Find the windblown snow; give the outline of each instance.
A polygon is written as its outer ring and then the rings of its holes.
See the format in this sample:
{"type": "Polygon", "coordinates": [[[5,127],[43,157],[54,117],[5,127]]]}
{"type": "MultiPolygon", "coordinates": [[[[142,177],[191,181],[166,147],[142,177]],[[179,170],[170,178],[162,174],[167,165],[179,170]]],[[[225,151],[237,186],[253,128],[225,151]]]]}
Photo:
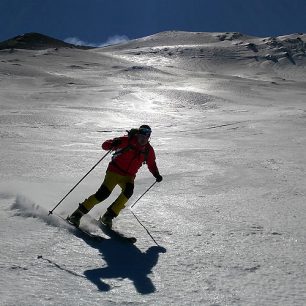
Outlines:
{"type": "MultiPolygon", "coordinates": [[[[235,33],[207,33],[165,32],[114,46],[85,50],[65,48],[38,50],[0,50],[0,133],[1,143],[0,176],[1,230],[0,281],[1,305],[281,305],[305,305],[306,295],[306,211],[305,207],[306,191],[306,120],[306,34],[295,34],[278,37],[257,38],[235,33]],[[138,238],[136,245],[127,244],[111,239],[98,243],[80,235],[62,220],[48,213],[102,156],[101,144],[104,140],[121,136],[127,129],[148,123],[153,129],[151,142],[155,149],[159,168],[164,180],[155,186],[133,207],[133,211],[157,242],[157,246],[127,207],[115,221],[115,227],[138,238]]],[[[110,157],[99,165],[63,202],[54,212],[64,217],[71,213],[81,201],[97,190],[103,179],[110,157]]],[[[120,191],[116,189],[111,197],[93,209],[81,224],[85,229],[102,234],[91,220],[100,216],[120,191]]],[[[155,180],[144,166],[137,177],[135,191],[130,206],[155,180]]]]}

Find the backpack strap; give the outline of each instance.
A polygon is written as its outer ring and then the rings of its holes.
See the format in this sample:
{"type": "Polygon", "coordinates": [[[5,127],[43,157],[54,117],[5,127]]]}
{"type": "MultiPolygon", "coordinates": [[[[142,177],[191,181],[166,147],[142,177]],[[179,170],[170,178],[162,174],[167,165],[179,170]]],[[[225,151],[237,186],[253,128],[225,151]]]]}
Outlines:
{"type": "Polygon", "coordinates": [[[147,164],[148,154],[149,156],[150,148],[148,144],[150,143],[148,143],[145,148],[144,155],[144,160],[143,164],[147,164]]]}
{"type": "Polygon", "coordinates": [[[130,150],[133,150],[134,146],[130,144],[129,143],[126,147],[122,148],[121,149],[114,152],[112,159],[114,159],[118,156],[125,153],[126,152],[130,150]]]}
{"type": "MultiPolygon", "coordinates": [[[[133,150],[136,148],[131,144],[130,143],[130,139],[129,137],[129,141],[128,145],[115,152],[114,153],[112,157],[112,163],[116,164],[115,163],[115,161],[116,157],[127,152],[131,150],[133,150]]],[[[146,164],[147,162],[148,157],[150,150],[150,149],[149,142],[147,145],[146,143],[145,150],[140,152],[144,154],[144,159],[143,164],[146,164]]]]}

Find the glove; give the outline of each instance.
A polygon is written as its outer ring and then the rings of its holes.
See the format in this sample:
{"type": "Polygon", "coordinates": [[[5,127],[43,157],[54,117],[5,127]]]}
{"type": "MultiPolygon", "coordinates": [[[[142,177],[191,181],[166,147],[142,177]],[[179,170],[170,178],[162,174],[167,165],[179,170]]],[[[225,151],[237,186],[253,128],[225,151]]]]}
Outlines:
{"type": "Polygon", "coordinates": [[[120,145],[121,143],[121,139],[119,138],[114,138],[112,142],[112,147],[116,147],[120,145]]]}
{"type": "Polygon", "coordinates": [[[156,178],[156,182],[160,182],[164,179],[163,178],[160,174],[156,174],[155,177],[156,178]]]}

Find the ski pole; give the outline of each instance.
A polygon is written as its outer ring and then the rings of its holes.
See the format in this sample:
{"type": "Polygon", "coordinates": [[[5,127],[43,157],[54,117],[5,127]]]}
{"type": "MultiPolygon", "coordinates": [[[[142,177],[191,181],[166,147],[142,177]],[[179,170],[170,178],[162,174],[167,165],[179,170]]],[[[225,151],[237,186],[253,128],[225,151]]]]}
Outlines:
{"type": "Polygon", "coordinates": [[[149,231],[142,223],[135,214],[132,210],[132,207],[136,205],[135,204],[151,189],[151,188],[158,182],[156,180],[140,197],[130,206],[130,210],[133,215],[138,222],[146,231],[151,238],[158,247],[159,245],[149,231]]]}
{"type": "Polygon", "coordinates": [[[85,174],[71,190],[64,196],[52,210],[50,210],[48,215],[52,214],[53,212],[64,200],[85,178],[103,159],[112,151],[110,149],[93,167],[85,174]]]}
{"type": "Polygon", "coordinates": [[[149,231],[142,223],[132,210],[131,211],[131,212],[141,226],[145,229],[147,233],[151,238],[157,246],[160,246],[156,241],[149,231]]]}
{"type": "Polygon", "coordinates": [[[130,206],[130,209],[134,207],[132,206],[136,206],[135,205],[150,189],[158,182],[156,180],[141,196],[130,206]]]}

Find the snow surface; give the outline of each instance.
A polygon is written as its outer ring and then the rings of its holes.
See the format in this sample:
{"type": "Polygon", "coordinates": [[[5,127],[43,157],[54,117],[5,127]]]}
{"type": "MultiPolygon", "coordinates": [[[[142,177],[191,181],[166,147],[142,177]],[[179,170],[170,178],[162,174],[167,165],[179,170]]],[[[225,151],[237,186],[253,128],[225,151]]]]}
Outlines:
{"type": "MultiPolygon", "coordinates": [[[[306,177],[306,77],[305,34],[296,34],[273,38],[248,37],[235,33],[200,33],[166,32],[116,46],[91,50],[61,49],[0,51],[0,134],[1,142],[0,177],[1,229],[0,282],[0,305],[306,305],[306,269],[305,264],[306,242],[306,177]],[[101,143],[106,139],[122,135],[126,129],[149,123],[153,129],[151,142],[156,151],[158,165],[165,180],[152,188],[139,203],[133,207],[133,211],[160,245],[156,246],[127,207],[116,220],[115,227],[138,238],[136,245],[129,245],[110,239],[98,244],[80,236],[55,216],[48,216],[48,212],[102,156],[101,143]]],[[[75,209],[78,203],[97,190],[103,179],[109,158],[95,169],[55,211],[64,217],[75,209]]],[[[135,192],[130,205],[155,181],[144,166],[137,177],[135,192]]],[[[97,219],[118,193],[117,188],[113,196],[93,209],[90,214],[97,219]]],[[[89,217],[83,217],[82,226],[94,232],[99,232],[89,217]]]]}

